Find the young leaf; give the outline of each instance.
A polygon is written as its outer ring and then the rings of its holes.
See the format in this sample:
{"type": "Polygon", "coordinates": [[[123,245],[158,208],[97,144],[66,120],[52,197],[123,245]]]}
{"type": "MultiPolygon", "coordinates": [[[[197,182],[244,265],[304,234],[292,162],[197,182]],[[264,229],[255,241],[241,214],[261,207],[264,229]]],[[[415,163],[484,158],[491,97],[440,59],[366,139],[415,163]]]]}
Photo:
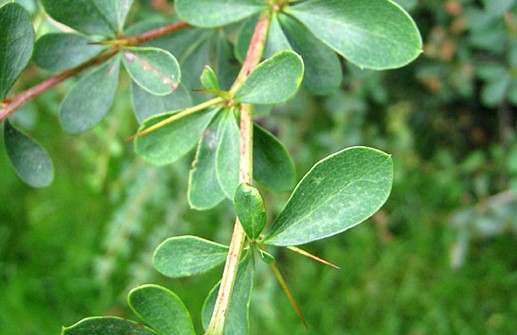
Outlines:
{"type": "Polygon", "coordinates": [[[392,160],[390,156],[380,151],[365,147],[352,147],[333,154],[317,163],[303,178],[294,191],[265,238],[265,243],[280,246],[289,246],[302,244],[321,239],[340,233],[364,221],[376,212],[388,198],[392,186],[393,172],[392,160]]]}
{"type": "Polygon", "coordinates": [[[156,285],[142,285],[130,291],[128,298],[129,305],[138,317],[162,335],[195,335],[194,329],[190,315],[186,307],[179,297],[167,289],[156,285]]]}
{"type": "Polygon", "coordinates": [[[117,317],[89,317],[91,318],[86,318],[71,326],[63,328],[62,335],[119,335],[123,334],[140,335],[157,335],[159,334],[139,323],[117,317]]]}
{"type": "Polygon", "coordinates": [[[158,272],[166,276],[174,278],[181,277],[190,276],[206,272],[224,263],[228,252],[228,247],[194,236],[181,236],[167,239],[159,245],[155,251],[153,258],[153,263],[158,272]]]}
{"type": "Polygon", "coordinates": [[[235,209],[240,222],[248,237],[252,240],[257,239],[266,225],[267,217],[263,199],[259,191],[254,187],[245,183],[241,183],[236,190],[234,200],[235,209]]]}
{"type": "Polygon", "coordinates": [[[407,64],[416,58],[422,51],[422,41],[418,30],[414,22],[406,12],[392,1],[380,0],[310,0],[286,8],[286,12],[294,16],[309,28],[315,36],[348,60],[362,68],[367,68],[379,70],[397,68],[407,64]]]}
{"type": "Polygon", "coordinates": [[[221,26],[238,21],[259,12],[263,10],[268,10],[265,1],[257,0],[198,0],[194,1],[190,0],[176,0],[175,7],[179,16],[186,21],[195,26],[209,28],[221,26]]]}
{"type": "MultiPolygon", "coordinates": [[[[224,335],[240,335],[249,333],[249,308],[253,284],[253,279],[254,267],[253,260],[249,252],[239,264],[231,299],[229,305],[226,318],[224,335]]],[[[202,312],[202,321],[205,329],[208,327],[214,308],[220,285],[220,282],[212,289],[203,305],[202,312]]]]}
{"type": "Polygon", "coordinates": [[[151,93],[157,95],[166,95],[172,93],[179,85],[181,75],[179,65],[174,56],[168,52],[164,50],[156,48],[144,48],[128,47],[123,49],[123,62],[125,67],[133,80],[141,87],[151,93]]]}
{"type": "Polygon", "coordinates": [[[233,200],[235,191],[239,184],[239,171],[240,149],[240,131],[238,126],[232,109],[227,109],[221,127],[221,136],[219,145],[216,154],[216,170],[217,178],[222,189],[227,198],[233,200]]]}
{"type": "Polygon", "coordinates": [[[216,74],[210,66],[206,65],[201,75],[200,80],[204,88],[210,90],[216,90],[216,91],[220,90],[220,88],[216,74]]]}
{"type": "Polygon", "coordinates": [[[113,30],[119,33],[121,33],[128,13],[134,0],[108,0],[110,1],[102,0],[94,0],[95,3],[109,23],[113,30]]]}
{"type": "Polygon", "coordinates": [[[33,60],[40,68],[52,71],[63,71],[77,66],[81,64],[100,53],[104,48],[104,46],[87,44],[92,40],[82,35],[71,33],[54,33],[44,35],[38,39],[35,45],[33,60]]]}
{"type": "Polygon", "coordinates": [[[115,59],[104,64],[94,70],[77,82],[67,94],[62,103],[60,110],[60,119],[63,129],[68,132],[74,134],[82,132],[93,127],[102,120],[112,105],[115,96],[118,80],[120,62],[118,56],[115,59]]]}
{"type": "Polygon", "coordinates": [[[268,252],[259,248],[257,248],[260,257],[263,262],[269,265],[273,264],[275,262],[275,258],[268,252]]]}
{"type": "Polygon", "coordinates": [[[16,172],[21,179],[32,187],[46,187],[52,182],[54,174],[54,170],[52,162],[46,151],[41,146],[26,135],[11,125],[9,121],[5,121],[4,139],[8,156],[16,172]]]}
{"type": "Polygon", "coordinates": [[[294,188],[296,181],[296,173],[294,164],[287,150],[280,141],[266,130],[256,124],[254,126],[253,157],[254,171],[254,179],[260,183],[265,187],[276,192],[286,192],[290,191],[294,188]]]}
{"type": "Polygon", "coordinates": [[[7,93],[28,63],[32,55],[34,42],[34,32],[31,19],[28,13],[23,7],[16,3],[8,3],[0,7],[0,25],[1,29],[0,38],[0,103],[6,97],[7,93]]]}
{"type": "Polygon", "coordinates": [[[202,210],[208,209],[214,207],[226,197],[219,184],[216,173],[216,153],[221,135],[222,114],[213,120],[211,124],[204,132],[198,146],[195,160],[193,161],[189,176],[188,199],[191,208],[202,210]]]}
{"type": "MultiPolygon", "coordinates": [[[[135,151],[147,161],[156,165],[164,165],[172,163],[180,158],[193,148],[214,116],[220,110],[217,108],[211,108],[206,110],[185,116],[178,119],[150,133],[135,139],[135,151]]],[[[139,129],[140,132],[170,117],[174,112],[154,116],[144,121],[139,129]]]]}
{"type": "Polygon", "coordinates": [[[263,62],[256,67],[235,94],[234,101],[238,103],[265,104],[274,104],[284,102],[295,95],[303,78],[303,60],[295,53],[291,51],[282,51],[263,62]]]}

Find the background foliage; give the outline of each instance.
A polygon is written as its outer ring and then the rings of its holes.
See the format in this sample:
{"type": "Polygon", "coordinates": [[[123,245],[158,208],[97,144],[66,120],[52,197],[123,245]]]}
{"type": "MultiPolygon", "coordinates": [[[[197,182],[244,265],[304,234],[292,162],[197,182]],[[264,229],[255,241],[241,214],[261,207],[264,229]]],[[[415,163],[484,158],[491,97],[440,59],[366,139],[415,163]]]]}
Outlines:
{"type": "MultiPolygon", "coordinates": [[[[305,331],[269,271],[256,271],[252,310],[252,334],[294,334],[508,334],[517,329],[517,301],[511,297],[517,289],[517,255],[514,250],[517,231],[517,176],[517,140],[515,133],[517,97],[517,25],[516,0],[472,0],[426,1],[406,0],[398,2],[410,10],[421,31],[425,42],[425,55],[403,69],[385,72],[364,71],[343,62],[344,80],[341,90],[325,98],[299,93],[293,102],[276,108],[263,124],[283,140],[296,163],[299,177],[317,160],[348,145],[370,145],[392,154],[395,162],[395,183],[389,201],[373,219],[341,236],[309,245],[307,249],[343,267],[339,272],[282,250],[275,256],[311,328],[305,331]]],[[[198,327],[202,302],[219,276],[219,270],[184,280],[168,280],[152,269],[151,254],[160,242],[173,235],[194,234],[223,243],[232,226],[232,208],[228,203],[206,212],[190,211],[186,198],[188,173],[193,154],[168,167],[152,168],[136,157],[130,144],[122,140],[132,134],[138,125],[131,115],[130,77],[123,73],[113,109],[99,126],[77,137],[64,134],[57,121],[58,104],[73,83],[73,79],[41,97],[15,115],[14,121],[35,136],[53,156],[56,171],[55,182],[47,189],[35,190],[23,184],[9,166],[4,146],[0,144],[0,200],[0,334],[58,334],[62,324],[70,324],[87,315],[131,316],[125,300],[128,291],[138,284],[151,282],[169,287],[185,301],[198,327]]],[[[166,1],[139,1],[131,12],[128,21],[173,15],[166,1]]],[[[34,14],[37,36],[55,30],[32,0],[19,1],[34,14]]],[[[30,66],[14,90],[30,86],[48,75],[30,66]]],[[[269,198],[281,196],[264,191],[267,204],[269,198]]],[[[268,208],[276,214],[282,208],[268,208]]]]}

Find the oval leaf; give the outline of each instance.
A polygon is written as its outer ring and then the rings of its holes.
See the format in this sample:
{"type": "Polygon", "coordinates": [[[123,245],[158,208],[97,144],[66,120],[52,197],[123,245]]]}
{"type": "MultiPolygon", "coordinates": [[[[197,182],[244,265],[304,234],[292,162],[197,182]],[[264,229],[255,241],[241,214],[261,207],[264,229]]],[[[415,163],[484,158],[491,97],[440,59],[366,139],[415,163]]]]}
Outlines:
{"type": "Polygon", "coordinates": [[[177,0],[175,3],[175,8],[181,18],[193,25],[206,28],[222,26],[238,21],[268,8],[266,2],[259,0],[198,0],[194,1],[190,0],[177,0]]]}
{"type": "Polygon", "coordinates": [[[72,326],[63,328],[62,335],[119,335],[123,334],[140,335],[157,335],[158,333],[138,323],[129,320],[116,317],[91,317],[82,320],[72,326]]]}
{"type": "Polygon", "coordinates": [[[362,68],[368,68],[378,70],[402,67],[415,59],[422,51],[422,43],[419,31],[412,19],[404,10],[392,1],[380,0],[310,0],[285,9],[288,13],[293,15],[304,24],[322,41],[351,62],[362,68]]]}
{"type": "Polygon", "coordinates": [[[156,269],[164,275],[173,278],[190,276],[206,272],[224,263],[228,252],[228,247],[194,236],[181,236],[167,239],[159,245],[155,251],[153,258],[153,262],[156,269]]]}
{"type": "Polygon", "coordinates": [[[143,285],[131,290],[128,296],[128,301],[131,308],[140,319],[157,331],[162,335],[195,335],[194,329],[190,315],[186,307],[179,297],[172,292],[160,286],[154,285],[143,285]]]}
{"type": "Polygon", "coordinates": [[[377,150],[365,147],[353,147],[336,153],[320,161],[305,175],[296,188],[265,238],[266,243],[279,246],[285,246],[298,245],[325,238],[342,232],[364,221],[376,212],[388,198],[391,189],[393,177],[392,159],[389,155],[377,150]]]}
{"type": "Polygon", "coordinates": [[[242,226],[248,237],[252,240],[257,239],[266,225],[267,217],[263,199],[259,191],[254,187],[245,183],[240,184],[235,193],[234,202],[236,212],[242,226]]]}
{"type": "Polygon", "coordinates": [[[238,126],[232,109],[226,109],[223,122],[221,126],[221,135],[220,142],[217,149],[216,156],[216,170],[217,178],[222,189],[227,198],[233,200],[235,193],[235,191],[239,184],[240,147],[240,131],[238,126]]]}
{"type": "Polygon", "coordinates": [[[6,97],[7,93],[28,63],[32,55],[34,42],[34,32],[30,16],[23,7],[16,3],[9,3],[0,7],[0,25],[1,29],[0,36],[0,102],[6,97]]]}
{"type": "Polygon", "coordinates": [[[284,102],[295,95],[299,87],[303,77],[304,68],[303,67],[303,60],[295,53],[291,51],[282,51],[272,56],[272,57],[261,63],[256,67],[235,94],[234,101],[238,103],[265,104],[274,104],[284,102]]]}
{"type": "Polygon", "coordinates": [[[52,182],[54,175],[54,170],[52,162],[46,151],[41,146],[26,135],[14,127],[6,120],[4,131],[4,139],[8,156],[19,177],[26,183],[33,187],[46,187],[52,182]]]}
{"type": "Polygon", "coordinates": [[[67,94],[62,103],[60,111],[60,118],[61,124],[64,130],[70,133],[75,134],[82,132],[91,128],[100,122],[108,112],[113,102],[117,88],[120,62],[118,57],[97,68],[78,81],[67,94]]]}
{"type": "Polygon", "coordinates": [[[165,50],[156,48],[124,48],[122,52],[124,65],[132,78],[139,86],[151,93],[157,95],[166,95],[172,93],[179,85],[181,75],[179,65],[175,57],[165,50]]]}
{"type": "Polygon", "coordinates": [[[134,0],[94,0],[97,7],[108,21],[113,30],[119,33],[121,33],[128,13],[134,0]]]}

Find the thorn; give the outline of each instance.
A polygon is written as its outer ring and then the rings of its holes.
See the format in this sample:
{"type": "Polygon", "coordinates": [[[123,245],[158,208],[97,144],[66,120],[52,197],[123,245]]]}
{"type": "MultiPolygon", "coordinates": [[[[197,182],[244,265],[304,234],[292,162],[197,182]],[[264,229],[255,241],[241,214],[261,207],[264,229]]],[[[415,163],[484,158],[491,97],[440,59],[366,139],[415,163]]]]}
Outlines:
{"type": "Polygon", "coordinates": [[[308,257],[321,263],[327,265],[336,269],[341,269],[340,267],[323,259],[316,256],[306,251],[301,249],[294,246],[290,246],[286,248],[307,257],[308,257]]]}

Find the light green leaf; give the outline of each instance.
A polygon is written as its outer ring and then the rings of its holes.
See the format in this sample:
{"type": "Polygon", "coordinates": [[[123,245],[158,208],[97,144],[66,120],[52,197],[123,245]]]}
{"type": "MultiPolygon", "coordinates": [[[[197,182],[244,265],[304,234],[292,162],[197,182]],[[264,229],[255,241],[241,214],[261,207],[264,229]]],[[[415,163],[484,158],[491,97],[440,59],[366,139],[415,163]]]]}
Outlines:
{"type": "Polygon", "coordinates": [[[294,16],[304,24],[322,41],[351,62],[362,68],[367,68],[379,70],[402,67],[415,59],[422,51],[422,42],[418,29],[409,15],[399,6],[391,1],[381,0],[309,0],[294,6],[286,8],[286,12],[294,16]]]}
{"type": "Polygon", "coordinates": [[[186,307],[179,297],[167,289],[156,285],[142,285],[130,291],[128,298],[129,305],[138,317],[162,335],[195,335],[194,329],[190,315],[186,307]]]}
{"type": "Polygon", "coordinates": [[[120,335],[124,334],[139,335],[157,335],[158,333],[138,323],[125,319],[117,317],[91,317],[82,320],[72,326],[63,328],[62,335],[120,335]]]}
{"type": "Polygon", "coordinates": [[[153,263],[158,272],[166,276],[174,278],[190,276],[200,274],[208,271],[224,263],[228,252],[228,247],[223,245],[194,236],[181,236],[167,239],[159,245],[155,251],[153,258],[153,263]]]}
{"type": "MultiPolygon", "coordinates": [[[[214,116],[220,110],[217,108],[212,108],[183,117],[168,124],[150,133],[135,139],[135,151],[147,161],[156,165],[164,165],[172,163],[179,159],[194,147],[199,140],[202,134],[214,116]]],[[[174,112],[154,116],[144,121],[139,129],[140,132],[170,117],[174,112]]]]}
{"type": "Polygon", "coordinates": [[[245,183],[241,183],[236,190],[234,200],[235,209],[240,222],[247,236],[252,240],[257,239],[266,225],[267,217],[263,199],[259,191],[254,187],[245,183]]]}
{"type": "Polygon", "coordinates": [[[181,75],[179,65],[174,56],[165,50],[156,48],[144,48],[128,47],[123,49],[123,62],[125,67],[132,78],[139,86],[151,93],[157,95],[166,95],[172,93],[179,85],[181,75]]]}
{"type": "Polygon", "coordinates": [[[258,252],[260,257],[263,262],[269,265],[273,264],[275,262],[275,258],[269,253],[259,248],[257,248],[258,252]]]}
{"type": "Polygon", "coordinates": [[[238,126],[232,109],[226,109],[223,122],[221,126],[221,135],[220,142],[217,149],[216,156],[216,170],[217,178],[222,189],[227,198],[233,200],[235,191],[239,184],[239,171],[240,149],[240,131],[238,126]]]}
{"type": "Polygon", "coordinates": [[[120,60],[117,56],[115,59],[104,64],[95,69],[79,80],[66,95],[62,103],[60,110],[60,119],[63,129],[68,132],[74,134],[79,133],[91,128],[100,122],[104,117],[112,105],[115,96],[118,80],[120,60]]]}
{"type": "Polygon", "coordinates": [[[266,130],[255,124],[254,127],[254,134],[253,149],[254,179],[260,183],[265,187],[276,192],[286,192],[290,191],[294,188],[296,181],[296,173],[294,164],[287,150],[279,140],[266,130]]]}
{"type": "Polygon", "coordinates": [[[295,95],[299,87],[303,77],[303,62],[300,56],[291,51],[282,51],[261,63],[256,67],[235,94],[234,101],[238,103],[265,104],[274,104],[284,102],[295,95]]]}
{"type": "Polygon", "coordinates": [[[220,141],[221,133],[221,125],[223,118],[221,114],[214,119],[209,127],[204,131],[201,139],[198,145],[196,156],[189,174],[188,200],[191,208],[202,210],[208,209],[214,207],[226,197],[219,184],[216,173],[216,152],[220,141]]]}
{"type": "Polygon", "coordinates": [[[210,90],[220,90],[220,88],[216,74],[210,66],[206,65],[201,75],[200,80],[204,88],[210,90]]]}
{"type": "MultiPolygon", "coordinates": [[[[232,294],[227,313],[224,334],[227,335],[241,335],[249,333],[249,308],[253,284],[254,263],[249,251],[241,261],[238,269],[232,294]]],[[[202,321],[205,329],[208,327],[214,308],[220,285],[220,282],[212,290],[209,294],[203,305],[202,312],[202,321]]]]}
{"type": "Polygon", "coordinates": [[[392,160],[390,156],[380,151],[365,147],[352,147],[333,154],[317,163],[302,179],[292,194],[284,208],[267,234],[264,243],[280,246],[289,246],[302,244],[321,239],[340,233],[364,221],[376,212],[388,198],[392,186],[393,174],[392,160]]]}
{"type": "Polygon", "coordinates": [[[0,102],[6,97],[9,90],[28,63],[32,55],[34,42],[34,32],[29,14],[23,7],[15,3],[8,3],[0,7],[0,25],[1,29],[0,36],[0,102]]]}
{"type": "Polygon", "coordinates": [[[265,55],[266,58],[272,57],[274,54],[284,50],[293,50],[293,49],[282,28],[279,21],[279,15],[274,14],[272,18],[266,46],[265,55]]]}
{"type": "Polygon", "coordinates": [[[44,35],[36,41],[34,52],[33,60],[40,68],[52,71],[63,71],[77,66],[81,64],[100,53],[104,48],[104,46],[87,44],[92,40],[82,35],[71,33],[54,33],[44,35]]]}
{"type": "Polygon", "coordinates": [[[265,1],[257,0],[198,0],[194,1],[190,0],[176,0],[175,7],[179,16],[186,21],[195,26],[208,28],[221,26],[236,22],[263,10],[268,10],[265,1]]]}
{"type": "Polygon", "coordinates": [[[7,154],[16,172],[21,179],[32,187],[46,187],[52,182],[54,175],[54,170],[52,162],[46,151],[37,143],[25,134],[11,125],[9,121],[5,121],[4,138],[7,154]]]}
{"type": "Polygon", "coordinates": [[[134,0],[93,0],[102,13],[114,31],[121,33],[128,13],[134,0]]]}

